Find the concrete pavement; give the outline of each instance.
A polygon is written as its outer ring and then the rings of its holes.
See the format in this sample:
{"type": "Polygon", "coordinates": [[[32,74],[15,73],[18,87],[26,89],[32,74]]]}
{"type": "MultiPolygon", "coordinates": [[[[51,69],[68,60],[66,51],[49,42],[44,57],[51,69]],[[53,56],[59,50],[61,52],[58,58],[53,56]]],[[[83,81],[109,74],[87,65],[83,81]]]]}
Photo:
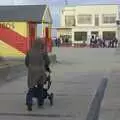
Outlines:
{"type": "Polygon", "coordinates": [[[14,81],[7,83],[4,85],[0,87],[0,119],[3,120],[17,120],[15,119],[24,120],[33,120],[31,119],[39,120],[37,119],[46,120],[85,120],[90,106],[96,92],[96,91],[100,84],[101,80],[104,76],[106,76],[110,78],[110,74],[113,69],[113,66],[118,66],[119,64],[120,63],[116,63],[115,53],[115,49],[94,49],[82,48],[84,49],[76,48],[54,48],[54,53],[57,53],[58,62],[52,69],[52,85],[50,91],[54,92],[55,96],[54,101],[54,105],[52,108],[49,104],[49,101],[46,101],[46,103],[44,107],[40,109],[39,110],[35,104],[33,107],[33,111],[29,113],[26,109],[25,102],[25,95],[27,91],[27,84],[26,86],[27,81],[25,80],[27,80],[26,76],[22,76],[18,79],[14,81]]]}
{"type": "Polygon", "coordinates": [[[120,48],[119,50],[118,48],[116,53],[118,53],[114,56],[116,56],[116,64],[114,64],[112,71],[111,71],[109,80],[108,84],[104,97],[103,101],[101,105],[101,108],[99,120],[120,120],[120,48]]]}
{"type": "MultiPolygon", "coordinates": [[[[92,99],[99,84],[100,79],[96,81],[95,79],[96,79],[99,74],[97,75],[95,75],[92,73],[88,75],[86,74],[72,74],[68,72],[70,72],[69,70],[66,74],[70,74],[69,75],[68,77],[64,77],[63,75],[57,77],[57,75],[60,71],[63,74],[65,74],[65,72],[63,69],[56,71],[56,74],[51,78],[53,78],[53,82],[52,86],[51,91],[53,91],[55,95],[54,104],[54,105],[52,108],[49,104],[49,102],[46,103],[43,109],[37,109],[36,105],[34,105],[33,110],[31,113],[39,115],[42,118],[46,118],[44,119],[50,118],[47,116],[53,116],[51,119],[68,119],[68,118],[77,120],[81,118],[82,120],[86,116],[88,109],[88,107],[92,99]],[[79,78],[84,78],[84,80],[79,78]],[[55,116],[59,116],[57,117],[53,117],[55,116]],[[41,116],[43,116],[44,114],[44,117],[41,116]]],[[[25,103],[25,94],[27,90],[26,87],[26,77],[23,77],[21,78],[5,85],[0,88],[0,109],[0,117],[3,113],[5,117],[6,116],[12,117],[17,115],[15,114],[19,114],[16,116],[21,116],[21,117],[27,114],[25,103]],[[10,115],[8,114],[12,113],[12,115],[10,115]]],[[[60,68],[58,64],[58,68],[54,68],[56,69],[60,68]]]]}

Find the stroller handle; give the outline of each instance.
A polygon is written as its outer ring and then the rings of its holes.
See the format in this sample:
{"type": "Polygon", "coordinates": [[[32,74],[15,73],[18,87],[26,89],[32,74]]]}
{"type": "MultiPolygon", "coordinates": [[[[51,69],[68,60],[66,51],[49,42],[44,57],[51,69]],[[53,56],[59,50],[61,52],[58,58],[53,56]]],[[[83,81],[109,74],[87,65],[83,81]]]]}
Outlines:
{"type": "Polygon", "coordinates": [[[46,80],[44,84],[47,84],[47,89],[48,91],[50,87],[52,82],[51,80],[51,76],[49,71],[46,79],[46,80]]]}

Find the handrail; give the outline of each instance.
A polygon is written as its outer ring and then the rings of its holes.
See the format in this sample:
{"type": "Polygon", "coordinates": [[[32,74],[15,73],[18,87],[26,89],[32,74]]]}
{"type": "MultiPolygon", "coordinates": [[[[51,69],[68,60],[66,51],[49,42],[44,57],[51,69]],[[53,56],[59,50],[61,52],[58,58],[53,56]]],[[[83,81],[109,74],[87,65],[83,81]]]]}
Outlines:
{"type": "Polygon", "coordinates": [[[98,120],[99,118],[99,114],[102,101],[104,96],[105,90],[107,86],[108,80],[108,78],[103,78],[99,87],[98,88],[96,93],[91,103],[87,116],[86,120],[98,120]]]}

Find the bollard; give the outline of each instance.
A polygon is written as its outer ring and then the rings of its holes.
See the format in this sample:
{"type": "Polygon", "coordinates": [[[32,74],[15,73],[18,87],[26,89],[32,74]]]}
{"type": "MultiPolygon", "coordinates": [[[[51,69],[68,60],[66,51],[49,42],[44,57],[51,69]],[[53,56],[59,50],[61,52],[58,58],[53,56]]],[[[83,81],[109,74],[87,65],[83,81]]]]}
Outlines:
{"type": "Polygon", "coordinates": [[[99,86],[95,95],[92,101],[87,115],[86,120],[98,120],[99,116],[100,108],[104,95],[106,87],[107,87],[108,80],[109,79],[104,77],[101,82],[100,86],[99,86]]]}

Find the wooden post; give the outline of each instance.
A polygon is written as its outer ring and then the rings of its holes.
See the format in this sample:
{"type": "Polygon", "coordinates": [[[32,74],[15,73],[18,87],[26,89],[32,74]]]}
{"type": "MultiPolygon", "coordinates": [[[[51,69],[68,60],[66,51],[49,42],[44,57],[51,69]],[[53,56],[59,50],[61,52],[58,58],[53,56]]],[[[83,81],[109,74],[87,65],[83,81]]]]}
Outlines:
{"type": "Polygon", "coordinates": [[[49,47],[48,45],[49,49],[49,52],[52,52],[52,40],[51,36],[52,32],[52,26],[53,25],[49,24],[49,42],[48,40],[49,44],[49,47]]]}
{"type": "Polygon", "coordinates": [[[48,27],[45,27],[45,40],[46,52],[48,52],[48,40],[49,32],[48,27]]]}

